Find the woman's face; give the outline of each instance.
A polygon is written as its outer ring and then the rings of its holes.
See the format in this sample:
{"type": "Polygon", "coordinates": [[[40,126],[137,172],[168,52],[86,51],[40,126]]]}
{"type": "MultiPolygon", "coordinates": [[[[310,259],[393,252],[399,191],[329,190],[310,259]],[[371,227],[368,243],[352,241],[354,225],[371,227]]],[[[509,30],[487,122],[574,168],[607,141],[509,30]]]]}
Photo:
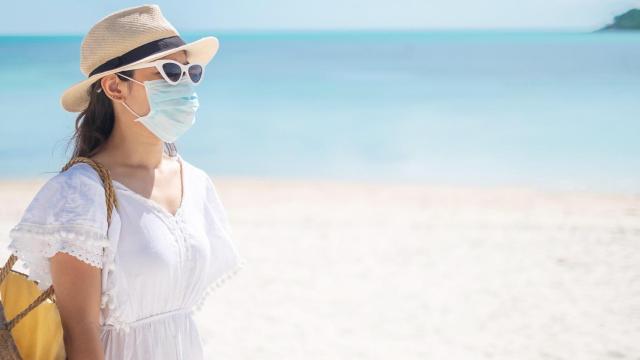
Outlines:
{"type": "MultiPolygon", "coordinates": [[[[133,111],[141,116],[148,114],[150,109],[144,85],[140,84],[122,77],[118,78],[115,74],[111,74],[102,79],[102,86],[106,95],[111,98],[117,117],[134,119],[137,117],[125,108],[121,102],[124,101],[133,111]]],[[[156,67],[148,67],[134,70],[132,78],[142,83],[152,80],[164,79],[156,67]]],[[[183,50],[178,52],[170,54],[159,59],[169,59],[177,61],[183,64],[188,64],[186,53],[187,51],[183,50]]]]}

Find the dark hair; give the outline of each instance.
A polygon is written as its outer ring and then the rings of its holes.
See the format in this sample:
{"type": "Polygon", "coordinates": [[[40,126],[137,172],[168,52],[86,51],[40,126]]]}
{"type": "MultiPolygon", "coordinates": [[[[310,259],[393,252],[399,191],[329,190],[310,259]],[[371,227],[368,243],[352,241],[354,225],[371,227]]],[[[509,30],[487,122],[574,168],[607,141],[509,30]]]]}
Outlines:
{"type": "MultiPolygon", "coordinates": [[[[91,84],[88,90],[90,100],[87,106],[77,117],[75,123],[75,130],[69,142],[74,142],[74,148],[71,159],[78,156],[87,157],[92,156],[98,152],[103,144],[111,134],[114,124],[115,118],[112,100],[101,91],[101,82],[98,80],[91,84]]],[[[174,157],[177,151],[174,143],[165,143],[165,152],[174,157]]],[[[126,82],[130,80],[119,76],[119,74],[130,77],[134,76],[134,70],[127,70],[118,73],[119,78],[126,82]]]]}

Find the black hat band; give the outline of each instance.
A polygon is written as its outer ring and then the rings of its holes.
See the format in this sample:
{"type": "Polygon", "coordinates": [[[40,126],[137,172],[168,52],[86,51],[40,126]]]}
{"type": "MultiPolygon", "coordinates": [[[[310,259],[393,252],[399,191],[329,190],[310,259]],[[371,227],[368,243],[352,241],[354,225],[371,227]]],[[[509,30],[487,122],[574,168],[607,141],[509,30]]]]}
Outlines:
{"type": "Polygon", "coordinates": [[[179,47],[186,44],[180,36],[171,36],[146,43],[131,50],[122,55],[113,58],[95,68],[89,75],[90,77],[96,74],[108,71],[134,62],[159,52],[179,47]]]}

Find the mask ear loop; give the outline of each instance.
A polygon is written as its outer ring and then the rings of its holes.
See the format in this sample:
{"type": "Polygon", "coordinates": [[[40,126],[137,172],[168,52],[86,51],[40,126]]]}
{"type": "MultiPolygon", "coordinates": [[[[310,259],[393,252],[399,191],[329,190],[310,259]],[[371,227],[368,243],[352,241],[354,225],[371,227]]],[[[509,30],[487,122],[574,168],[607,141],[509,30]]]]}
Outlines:
{"type": "Polygon", "coordinates": [[[131,109],[124,101],[120,101],[121,104],[125,106],[130,112],[137,116],[137,118],[133,120],[136,122],[139,122],[142,118],[142,116],[141,116],[131,109]]]}
{"type": "MultiPolygon", "coordinates": [[[[130,112],[137,116],[137,119],[134,119],[135,122],[138,122],[142,120],[142,116],[133,111],[123,100],[119,102],[126,107],[130,112]]],[[[119,73],[117,73],[117,74],[144,86],[144,83],[138,81],[123,74],[119,73]]]]}

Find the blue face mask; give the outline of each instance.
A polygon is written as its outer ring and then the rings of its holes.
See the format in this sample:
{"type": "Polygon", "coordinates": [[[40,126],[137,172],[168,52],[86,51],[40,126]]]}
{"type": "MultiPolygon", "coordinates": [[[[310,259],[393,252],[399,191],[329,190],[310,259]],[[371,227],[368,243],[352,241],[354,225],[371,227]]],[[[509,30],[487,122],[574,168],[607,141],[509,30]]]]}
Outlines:
{"type": "Polygon", "coordinates": [[[136,113],[123,101],[121,103],[132,113],[138,117],[133,121],[140,122],[148,129],[159,138],[165,142],[172,143],[189,129],[195,122],[195,114],[199,106],[198,96],[194,90],[194,84],[189,80],[188,76],[184,76],[176,85],[172,85],[163,79],[146,81],[143,83],[129,77],[119,74],[125,77],[144,86],[146,91],[150,109],[149,113],[143,116],[136,113]]]}

